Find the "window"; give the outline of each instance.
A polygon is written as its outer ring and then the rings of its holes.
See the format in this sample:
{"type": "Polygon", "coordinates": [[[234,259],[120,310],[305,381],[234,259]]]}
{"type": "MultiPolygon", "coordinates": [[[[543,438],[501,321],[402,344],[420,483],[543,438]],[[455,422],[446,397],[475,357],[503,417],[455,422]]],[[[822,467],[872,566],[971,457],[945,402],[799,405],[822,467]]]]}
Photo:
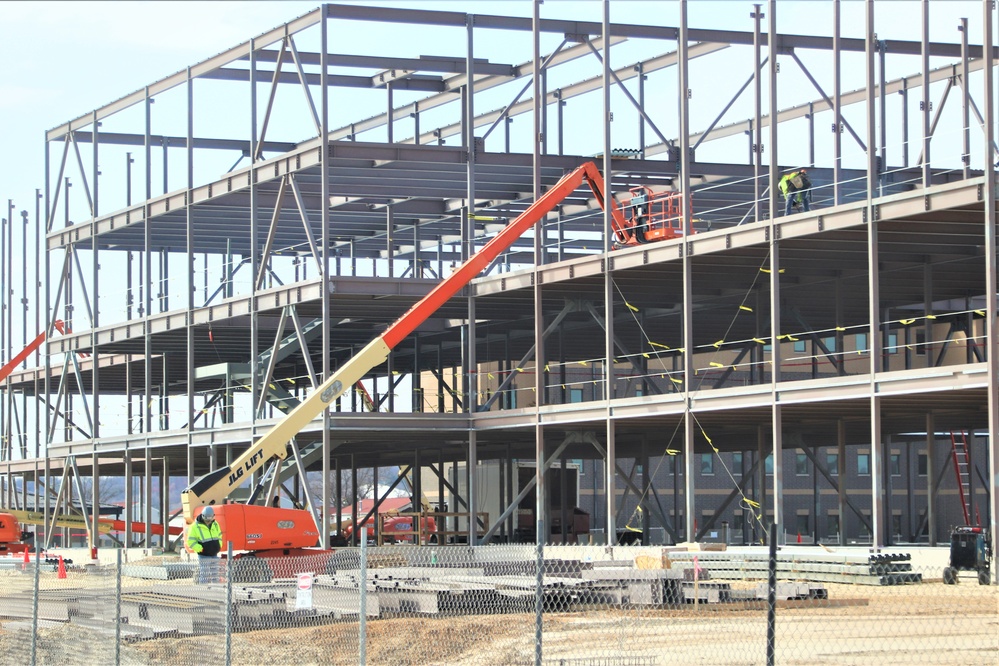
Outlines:
{"type": "Polygon", "coordinates": [[[822,342],[831,354],[837,352],[836,345],[836,336],[828,336],[830,337],[823,338],[822,342]]]}
{"type": "Polygon", "coordinates": [[[701,463],[700,467],[702,475],[713,475],[713,453],[705,453],[701,455],[701,463]]]}
{"type": "Polygon", "coordinates": [[[917,472],[919,476],[926,476],[928,472],[928,460],[926,454],[920,453],[917,458],[917,472]]]}
{"type": "Polygon", "coordinates": [[[796,471],[796,475],[803,476],[808,474],[807,456],[803,453],[796,453],[796,463],[795,467],[796,471]]]}
{"type": "Polygon", "coordinates": [[[859,527],[859,536],[865,539],[871,538],[871,535],[869,527],[871,523],[871,519],[870,512],[863,512],[859,527]]]}
{"type": "Polygon", "coordinates": [[[771,454],[766,457],[765,462],[765,473],[772,475],[774,470],[773,455],[771,454]]]}
{"type": "Polygon", "coordinates": [[[796,340],[793,344],[793,348],[794,352],[806,352],[806,340],[796,340]]]}
{"type": "Polygon", "coordinates": [[[644,394],[642,388],[636,388],[635,393],[636,397],[642,397],[644,394]]]}
{"type": "Polygon", "coordinates": [[[870,475],[870,453],[862,453],[858,454],[857,465],[857,471],[858,475],[870,475]]]}
{"type": "Polygon", "coordinates": [[[578,388],[570,388],[570,403],[579,403],[583,402],[583,390],[578,388]]]}
{"type": "Polygon", "coordinates": [[[869,350],[867,342],[867,333],[859,333],[855,335],[856,352],[865,353],[869,350]]]}
{"type": "Polygon", "coordinates": [[[743,468],[743,452],[734,452],[732,455],[732,465],[735,472],[741,473],[743,468]]]}
{"type": "Polygon", "coordinates": [[[892,454],[890,457],[890,472],[892,476],[901,476],[900,467],[900,454],[892,454]]]}
{"type": "Polygon", "coordinates": [[[797,535],[804,535],[809,533],[809,516],[806,514],[800,514],[796,516],[795,528],[796,528],[797,535]]]}
{"type": "Polygon", "coordinates": [[[888,342],[887,349],[888,355],[897,354],[899,350],[898,345],[898,337],[897,333],[890,332],[887,337],[888,342]]]}
{"type": "Polygon", "coordinates": [[[831,514],[827,516],[827,538],[838,539],[840,530],[839,514],[831,514]]]}
{"type": "Polygon", "coordinates": [[[838,453],[828,453],[826,462],[828,470],[830,476],[838,476],[838,464],[839,458],[838,453]]]}

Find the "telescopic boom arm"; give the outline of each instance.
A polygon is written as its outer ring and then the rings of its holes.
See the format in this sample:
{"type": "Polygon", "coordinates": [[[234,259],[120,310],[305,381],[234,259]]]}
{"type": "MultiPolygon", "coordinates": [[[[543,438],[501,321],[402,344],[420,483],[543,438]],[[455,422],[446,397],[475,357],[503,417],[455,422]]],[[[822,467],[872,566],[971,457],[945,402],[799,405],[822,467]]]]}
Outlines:
{"type": "MultiPolygon", "coordinates": [[[[286,444],[348,388],[363,378],[368,371],[384,362],[394,348],[438,310],[454,295],[468,284],[497,257],[582,184],[585,179],[603,207],[603,180],[594,162],[587,162],[566,175],[521,214],[419,301],[407,312],[315,389],[307,398],[231,463],[196,480],[181,495],[184,517],[188,525],[194,521],[198,507],[221,503],[256,471],[273,458],[284,459],[290,454],[286,444]]],[[[612,199],[611,206],[614,231],[620,243],[626,241],[628,234],[623,217],[612,199]]]]}

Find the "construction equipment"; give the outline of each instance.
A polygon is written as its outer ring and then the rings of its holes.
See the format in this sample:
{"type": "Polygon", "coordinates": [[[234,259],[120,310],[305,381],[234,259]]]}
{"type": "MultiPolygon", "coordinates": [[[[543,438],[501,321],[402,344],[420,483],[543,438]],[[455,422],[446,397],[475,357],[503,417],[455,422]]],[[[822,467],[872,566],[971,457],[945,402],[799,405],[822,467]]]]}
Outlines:
{"type": "MultiPolygon", "coordinates": [[[[374,539],[381,543],[394,543],[405,542],[433,544],[438,543],[436,517],[428,514],[429,507],[421,511],[414,507],[410,500],[405,503],[383,511],[372,510],[359,520],[360,525],[369,529],[369,538],[374,539]],[[420,532],[419,535],[414,527],[415,520],[419,518],[420,532]]],[[[347,518],[342,523],[338,532],[338,543],[345,545],[350,542],[355,530],[353,521],[347,518]]]]}
{"type": "MultiPolygon", "coordinates": [[[[288,443],[348,388],[355,385],[372,369],[386,361],[391,351],[539,221],[586,181],[600,205],[604,207],[603,179],[594,162],[587,162],[567,174],[403,315],[329,377],[302,402],[228,465],[202,476],[181,493],[183,516],[190,525],[204,506],[214,504],[216,517],[234,550],[275,549],[287,554],[317,545],[319,533],[312,512],[264,506],[224,504],[232,493],[267,463],[284,460],[290,454],[288,443]]],[[[632,194],[631,201],[642,201],[641,205],[629,206],[630,212],[626,217],[612,198],[609,205],[615,242],[619,247],[676,237],[684,233],[683,225],[673,226],[675,221],[668,218],[677,210],[668,203],[672,198],[658,196],[647,189],[632,194]]]]}
{"type": "MultiPolygon", "coordinates": [[[[631,196],[624,202],[624,215],[622,220],[612,212],[612,218],[615,224],[616,244],[620,247],[671,239],[683,236],[685,232],[682,207],[683,193],[671,191],[655,192],[651,187],[642,186],[630,189],[631,196]]],[[[693,230],[687,225],[686,232],[692,234],[693,230]]]]}
{"type": "Polygon", "coordinates": [[[987,527],[967,526],[957,526],[953,531],[951,536],[950,557],[950,565],[943,570],[943,580],[945,584],[957,584],[959,571],[973,571],[977,573],[977,577],[979,585],[989,585],[991,581],[990,572],[990,565],[992,553],[992,547],[991,536],[987,527]]]}
{"type": "Polygon", "coordinates": [[[14,515],[7,513],[0,513],[0,555],[4,555],[20,553],[31,549],[31,545],[25,542],[32,540],[33,536],[30,532],[22,530],[19,522],[14,515]]]}

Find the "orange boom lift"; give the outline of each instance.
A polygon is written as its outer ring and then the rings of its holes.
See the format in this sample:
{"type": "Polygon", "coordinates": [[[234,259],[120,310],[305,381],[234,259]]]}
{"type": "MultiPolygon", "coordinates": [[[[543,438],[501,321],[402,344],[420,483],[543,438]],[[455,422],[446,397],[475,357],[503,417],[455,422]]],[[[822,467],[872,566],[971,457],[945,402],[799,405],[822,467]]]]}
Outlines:
{"type": "MultiPolygon", "coordinates": [[[[207,474],[194,481],[181,495],[184,519],[190,525],[204,506],[215,505],[215,515],[234,550],[256,551],[262,555],[288,555],[317,545],[320,533],[310,511],[256,505],[224,504],[227,497],[270,460],[288,458],[288,442],[294,437],[346,390],[361,380],[367,372],[386,361],[391,351],[549,212],[586,181],[601,207],[605,207],[603,179],[594,162],[587,162],[566,175],[388,328],[337,370],[302,402],[230,464],[207,474]]],[[[684,232],[677,193],[654,194],[649,188],[632,189],[628,213],[624,215],[613,198],[610,203],[612,229],[617,247],[630,246],[682,236],[684,232]]]]}

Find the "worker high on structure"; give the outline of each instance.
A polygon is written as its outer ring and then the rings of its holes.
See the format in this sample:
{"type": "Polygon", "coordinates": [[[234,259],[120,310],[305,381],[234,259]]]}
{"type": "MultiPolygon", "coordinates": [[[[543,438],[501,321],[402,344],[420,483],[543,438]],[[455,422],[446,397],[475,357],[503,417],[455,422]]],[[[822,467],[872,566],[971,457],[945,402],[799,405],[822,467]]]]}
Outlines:
{"type": "Polygon", "coordinates": [[[811,194],[810,190],[812,186],[807,174],[807,170],[803,168],[786,173],[780,180],[778,186],[781,193],[785,199],[785,215],[790,215],[793,207],[802,209],[806,212],[810,210],[811,194]]]}

